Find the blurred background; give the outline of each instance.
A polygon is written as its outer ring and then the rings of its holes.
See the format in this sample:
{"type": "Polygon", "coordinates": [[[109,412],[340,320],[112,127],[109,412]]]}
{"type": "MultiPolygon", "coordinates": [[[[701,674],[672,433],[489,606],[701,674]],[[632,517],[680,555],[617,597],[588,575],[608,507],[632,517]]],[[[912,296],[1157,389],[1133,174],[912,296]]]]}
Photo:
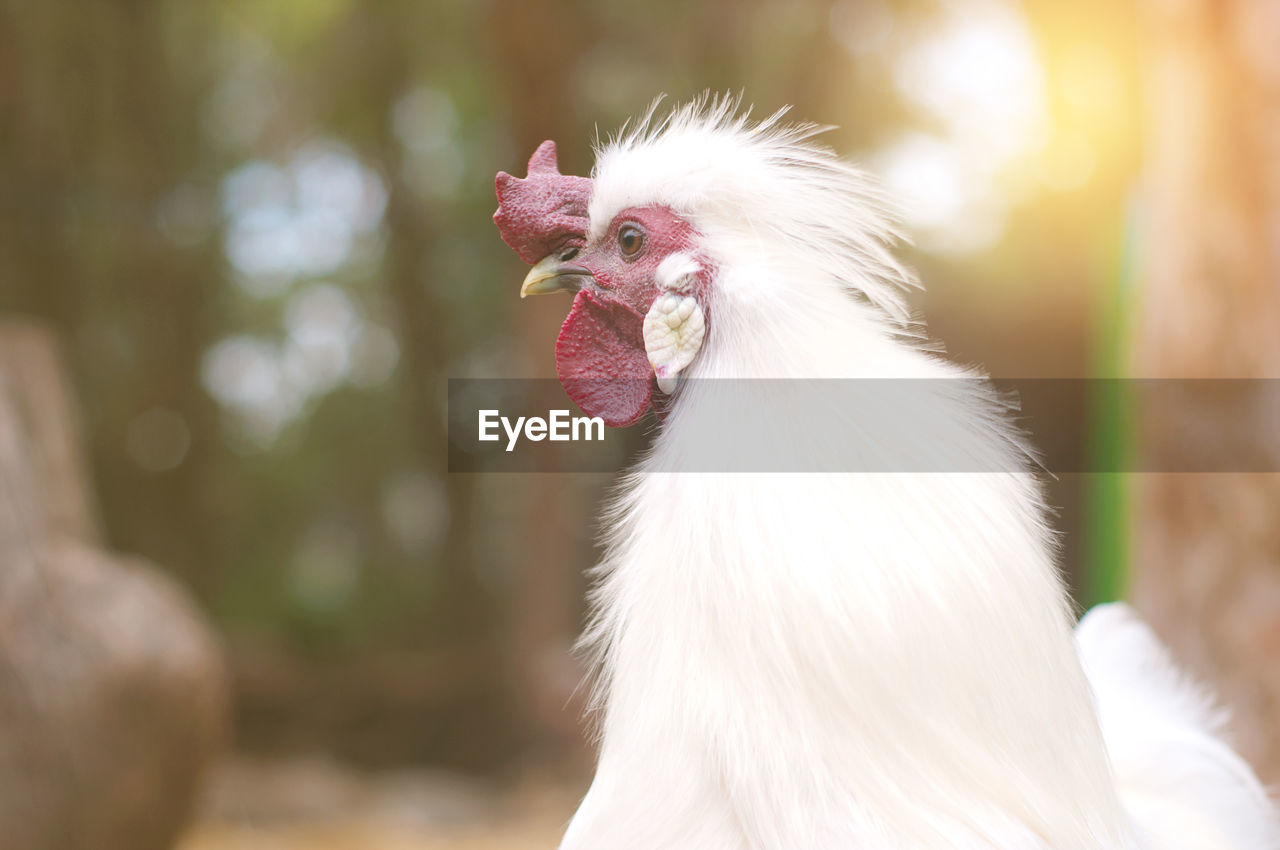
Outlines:
{"type": "MultiPolygon", "coordinates": [[[[565,303],[516,298],[524,268],[492,227],[494,172],[521,174],[538,142],[556,139],[564,173],[588,174],[592,144],[663,92],[680,101],[707,89],[740,91],[763,114],[790,103],[797,119],[835,125],[825,143],[877,173],[900,200],[914,245],[902,250],[928,286],[914,301],[952,357],[1004,377],[1280,377],[1280,9],[1270,0],[1028,0],[821,0],[621,4],[508,0],[357,3],[353,0],[122,0],[76,5],[0,0],[0,367],[12,398],[0,407],[0,461],[11,510],[0,512],[0,718],[0,794],[38,772],[43,780],[0,813],[34,825],[30,847],[76,818],[99,782],[166,785],[171,816],[149,846],[228,847],[552,847],[591,773],[571,644],[583,618],[584,569],[594,562],[595,510],[611,479],[601,475],[448,474],[445,427],[447,378],[554,376],[553,344],[565,303]],[[75,639],[142,682],[166,664],[186,677],[155,700],[85,717],[75,639]],[[203,731],[171,733],[190,764],[151,774],[89,751],[149,714],[154,703],[203,731]],[[69,707],[57,723],[36,708],[61,695],[69,707]]],[[[1267,779],[1280,781],[1280,581],[1276,475],[1063,475],[1047,483],[1062,535],[1062,564],[1082,604],[1132,595],[1189,666],[1215,681],[1237,709],[1237,737],[1267,779]]],[[[1144,452],[1144,422],[1189,412],[1131,410],[1117,393],[1100,391],[1062,413],[1099,455],[1144,452]]],[[[143,847],[121,815],[118,847],[143,847]]]]}

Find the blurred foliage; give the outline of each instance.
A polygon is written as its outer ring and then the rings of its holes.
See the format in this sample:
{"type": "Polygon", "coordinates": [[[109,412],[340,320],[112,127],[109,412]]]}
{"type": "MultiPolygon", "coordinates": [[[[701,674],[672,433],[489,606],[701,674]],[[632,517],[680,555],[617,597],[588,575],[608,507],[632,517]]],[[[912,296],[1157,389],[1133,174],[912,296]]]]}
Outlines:
{"type": "MultiPolygon", "coordinates": [[[[1133,163],[1131,18],[1100,0],[1073,4],[867,0],[618,4],[428,0],[228,0],[217,5],[135,0],[69,6],[2,0],[0,25],[0,311],[32,313],[57,325],[70,343],[105,522],[115,547],[149,556],[183,577],[233,638],[263,641],[320,659],[402,646],[476,652],[485,681],[439,701],[433,741],[505,690],[513,610],[540,598],[512,576],[580,570],[592,560],[590,513],[602,482],[560,485],[546,545],[522,540],[541,484],[446,474],[443,380],[463,376],[546,374],[559,305],[521,312],[515,293],[522,271],[491,227],[493,172],[519,172],[536,142],[556,137],[566,173],[590,168],[589,142],[643,109],[659,91],[681,100],[706,89],[741,91],[765,113],[790,102],[797,118],[841,125],[827,143],[876,166],[912,133],[946,140],[948,114],[927,106],[976,73],[999,105],[1004,84],[1029,90],[1048,120],[1028,149],[984,169],[968,200],[1003,210],[986,241],[957,252],[928,237],[910,256],[931,287],[921,304],[955,356],[1007,375],[1086,375],[1098,304],[1111,270],[1133,163]],[[913,84],[901,58],[944,29],[992,20],[991,32],[1025,34],[1033,64],[1004,77],[999,53],[969,52],[913,84]]],[[[1054,490],[1069,529],[1076,514],[1070,481],[1054,490]]],[[[969,208],[945,197],[952,223],[972,217],[969,208]]],[[[506,744],[491,744],[485,758],[501,759],[506,744]]]]}

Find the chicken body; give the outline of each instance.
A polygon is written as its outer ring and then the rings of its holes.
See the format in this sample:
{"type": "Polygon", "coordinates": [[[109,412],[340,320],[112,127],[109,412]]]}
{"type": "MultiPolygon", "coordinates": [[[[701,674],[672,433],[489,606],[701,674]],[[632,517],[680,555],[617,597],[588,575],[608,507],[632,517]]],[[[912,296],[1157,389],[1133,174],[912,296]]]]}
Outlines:
{"type": "MultiPolygon", "coordinates": [[[[670,458],[686,456],[681,433],[705,393],[749,364],[704,349],[698,374],[665,424],[653,455],[621,488],[613,546],[602,568],[598,618],[587,639],[601,655],[602,745],[597,776],[562,845],[565,850],[648,848],[727,850],[874,848],[1135,848],[1112,781],[1087,684],[1073,646],[1066,598],[1053,567],[1039,493],[1030,475],[1002,473],[705,473],[666,470],[670,458]]],[[[847,376],[962,377],[958,370],[880,334],[845,297],[796,337],[775,318],[751,352],[810,377],[843,362],[847,376]]],[[[782,438],[807,432],[800,418],[824,412],[766,403],[753,430],[782,438]]],[[[989,426],[983,398],[959,399],[938,422],[971,424],[976,436],[989,426]]],[[[851,428],[846,446],[806,445],[822,460],[877,449],[851,428]]],[[[995,450],[1014,451],[1008,441],[990,436],[995,450]]]]}

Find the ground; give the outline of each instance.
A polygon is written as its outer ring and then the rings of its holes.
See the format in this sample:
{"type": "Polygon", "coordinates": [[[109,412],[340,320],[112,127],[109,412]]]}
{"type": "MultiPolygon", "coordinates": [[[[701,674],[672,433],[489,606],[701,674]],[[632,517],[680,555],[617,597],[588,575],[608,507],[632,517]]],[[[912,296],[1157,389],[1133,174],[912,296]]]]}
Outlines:
{"type": "Polygon", "coordinates": [[[549,777],[529,777],[508,785],[489,784],[432,771],[410,770],[372,774],[349,770],[323,758],[276,761],[229,760],[216,770],[195,826],[176,850],[554,850],[583,790],[581,782],[549,777]]]}

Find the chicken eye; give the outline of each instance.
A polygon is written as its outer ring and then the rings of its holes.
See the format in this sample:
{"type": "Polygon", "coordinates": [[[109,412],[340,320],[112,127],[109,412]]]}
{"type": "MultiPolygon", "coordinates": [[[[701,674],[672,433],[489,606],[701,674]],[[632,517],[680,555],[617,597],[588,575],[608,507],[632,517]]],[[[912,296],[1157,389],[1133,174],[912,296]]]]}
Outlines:
{"type": "Polygon", "coordinates": [[[618,232],[618,243],[620,251],[625,258],[631,258],[636,256],[643,246],[645,238],[644,231],[634,225],[625,225],[618,232]]]}

